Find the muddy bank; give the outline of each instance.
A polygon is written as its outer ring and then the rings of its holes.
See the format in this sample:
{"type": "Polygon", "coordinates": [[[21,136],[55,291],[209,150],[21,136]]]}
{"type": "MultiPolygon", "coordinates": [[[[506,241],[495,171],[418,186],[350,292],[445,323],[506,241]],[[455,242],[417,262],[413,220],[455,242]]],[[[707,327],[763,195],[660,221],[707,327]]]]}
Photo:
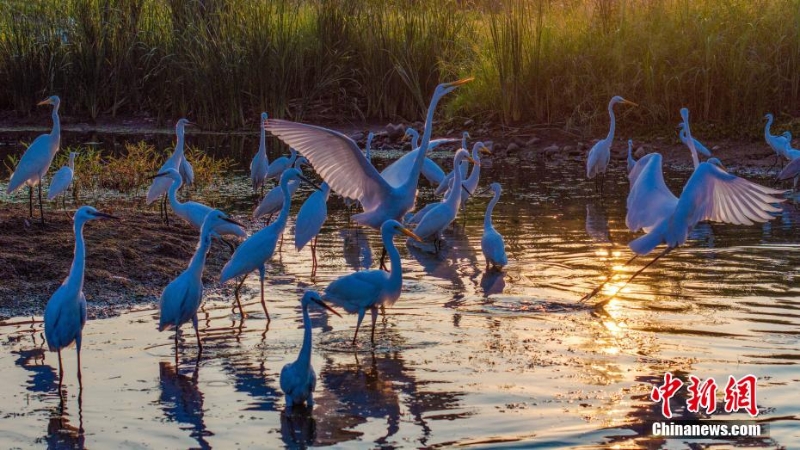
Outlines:
{"type": "MultiPolygon", "coordinates": [[[[173,215],[169,225],[164,224],[154,212],[117,208],[104,210],[120,217],[120,221],[101,220],[87,223],[84,232],[87,258],[84,290],[90,317],[102,317],[115,314],[136,304],[155,304],[163,288],[186,267],[197,243],[198,232],[173,215]]],[[[28,205],[7,205],[0,212],[0,318],[22,315],[41,315],[48,300],[70,271],[74,249],[74,236],[71,219],[64,212],[46,211],[47,223],[43,226],[36,222],[27,225],[28,205]]],[[[218,274],[223,264],[230,256],[229,248],[215,242],[208,258],[205,280],[209,284],[215,281],[208,274],[218,274]]]]}

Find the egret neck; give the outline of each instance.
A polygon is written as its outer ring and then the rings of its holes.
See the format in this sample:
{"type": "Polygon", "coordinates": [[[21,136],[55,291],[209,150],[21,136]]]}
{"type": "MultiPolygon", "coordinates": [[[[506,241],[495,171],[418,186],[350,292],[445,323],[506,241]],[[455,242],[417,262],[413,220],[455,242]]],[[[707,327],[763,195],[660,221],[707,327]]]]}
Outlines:
{"type": "Polygon", "coordinates": [[[427,113],[424,131],[419,151],[414,162],[411,173],[407,181],[403,187],[403,191],[410,195],[412,200],[412,207],[416,197],[416,193],[419,177],[425,160],[427,156],[427,152],[430,142],[432,131],[432,126],[433,118],[437,104],[444,94],[443,93],[435,92],[431,100],[427,113]]]}
{"type": "Polygon", "coordinates": [[[84,220],[80,219],[75,221],[74,226],[75,241],[74,258],[66,283],[70,292],[81,292],[83,287],[85,268],[85,244],[83,234],[84,220]]]}
{"type": "Polygon", "coordinates": [[[311,363],[311,354],[312,346],[311,342],[312,338],[312,326],[308,310],[308,303],[304,302],[302,308],[304,331],[304,337],[302,346],[296,362],[296,367],[299,373],[308,373],[311,363]]]}
{"type": "Polygon", "coordinates": [[[399,294],[402,287],[402,272],[400,255],[393,241],[394,233],[390,232],[382,233],[382,243],[388,254],[391,265],[387,287],[390,292],[386,293],[391,297],[397,298],[395,297],[399,294]]]}
{"type": "Polygon", "coordinates": [[[494,196],[490,202],[485,213],[484,224],[484,231],[487,232],[493,229],[492,216],[493,210],[495,206],[498,202],[500,197],[500,192],[495,191],[494,196]]]}
{"type": "Polygon", "coordinates": [[[610,126],[608,134],[606,140],[609,142],[613,142],[614,135],[615,131],[615,122],[614,103],[613,101],[608,104],[608,111],[610,118],[610,126]]]}

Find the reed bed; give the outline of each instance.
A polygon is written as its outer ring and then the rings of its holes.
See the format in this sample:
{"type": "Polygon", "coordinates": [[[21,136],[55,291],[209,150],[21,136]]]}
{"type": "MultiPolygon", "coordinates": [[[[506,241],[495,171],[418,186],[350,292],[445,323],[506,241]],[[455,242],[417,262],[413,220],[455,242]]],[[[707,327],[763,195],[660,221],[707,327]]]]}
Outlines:
{"type": "Polygon", "coordinates": [[[559,0],[446,0],[425,2],[410,0],[37,0],[10,0],[0,3],[0,83],[0,109],[30,115],[36,102],[51,92],[60,94],[67,114],[89,117],[144,114],[167,122],[186,115],[213,129],[253,127],[260,111],[298,120],[328,121],[418,119],[436,83],[474,74],[477,81],[448,97],[447,115],[505,124],[543,124],[586,133],[605,125],[605,106],[611,95],[620,94],[643,105],[628,112],[642,127],[674,127],[680,106],[690,107],[694,120],[723,135],[756,135],[764,113],[773,111],[784,124],[797,115],[800,86],[800,0],[559,0]]]}

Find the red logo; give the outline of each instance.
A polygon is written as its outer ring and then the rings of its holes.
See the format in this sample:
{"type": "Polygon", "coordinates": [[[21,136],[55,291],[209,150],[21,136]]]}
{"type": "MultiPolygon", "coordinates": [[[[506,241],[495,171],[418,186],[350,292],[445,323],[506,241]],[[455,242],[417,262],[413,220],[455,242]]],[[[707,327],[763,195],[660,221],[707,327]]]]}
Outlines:
{"type": "MultiPolygon", "coordinates": [[[[738,380],[730,375],[724,390],[724,411],[730,413],[744,410],[752,417],[756,417],[758,413],[757,402],[757,391],[756,386],[757,378],[753,375],[749,374],[738,380]]],[[[688,389],[689,397],[686,402],[687,411],[697,413],[702,411],[710,415],[717,410],[717,400],[716,396],[718,387],[713,377],[704,380],[692,375],[689,379],[688,389]]],[[[667,371],[664,375],[664,383],[653,387],[650,396],[651,400],[662,403],[662,415],[666,418],[672,418],[670,399],[676,395],[683,386],[683,382],[667,371]]]]}
{"type": "Polygon", "coordinates": [[[660,386],[655,386],[651,392],[650,398],[655,402],[662,402],[662,415],[667,418],[672,418],[672,412],[670,406],[669,401],[679,390],[682,387],[683,383],[680,379],[673,377],[671,373],[667,372],[664,376],[664,384],[660,386]]]}

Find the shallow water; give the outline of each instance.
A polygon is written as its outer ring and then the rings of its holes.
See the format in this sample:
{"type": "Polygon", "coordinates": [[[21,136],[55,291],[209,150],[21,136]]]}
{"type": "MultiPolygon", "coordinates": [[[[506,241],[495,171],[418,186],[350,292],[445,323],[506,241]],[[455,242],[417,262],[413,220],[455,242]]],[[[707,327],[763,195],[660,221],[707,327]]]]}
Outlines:
{"type": "MultiPolygon", "coordinates": [[[[721,391],[728,376],[757,375],[759,420],[769,421],[771,438],[746,442],[755,447],[791,446],[800,441],[798,396],[800,291],[795,285],[800,259],[797,225],[800,213],[789,205],[777,219],[762,226],[700,225],[686,246],[659,261],[599,310],[578,302],[611,272],[617,275],[596,300],[607,299],[646,259],[621,267],[632,256],[625,244],[633,237],[624,226],[626,181],[621,169],[609,174],[606,200],[601,202],[581,176],[582,162],[497,162],[484,169],[481,185],[500,180],[505,192],[494,213],[495,225],[505,237],[511,263],[503,274],[486,273],[479,245],[486,198],[471,199],[465,218],[448,234],[445,252],[437,257],[410,248],[398,237],[404,272],[404,291],[398,302],[378,319],[375,348],[369,345],[368,332],[362,332],[357,351],[349,347],[356,316],[331,317],[312,307],[314,353],[311,361],[318,374],[315,410],[286,415],[278,380],[281,366],[295,359],[303,338],[299,298],[304,287],[322,289],[336,277],[377,264],[381,245],[375,232],[347,228],[347,213],[339,200],[331,200],[329,219],[318,241],[318,267],[312,275],[310,248],[295,252],[291,222],[267,276],[267,301],[272,319],[268,329],[258,299],[258,278],[250,276],[244,297],[250,317],[242,321],[231,312],[232,293],[230,285],[209,295],[199,321],[205,350],[198,361],[192,328],[186,326],[179,364],[175,365],[171,334],[156,332],[156,310],[137,310],[115,318],[89,321],[84,330],[82,395],[77,394],[74,351],[65,351],[64,405],[58,398],[56,354],[45,352],[41,324],[12,325],[27,318],[13,318],[1,327],[0,434],[4,447],[55,446],[179,448],[299,447],[325,445],[390,448],[451,446],[588,447],[609,444],[625,448],[684,448],[688,442],[726,444],[734,441],[664,440],[650,436],[650,423],[661,419],[659,406],[648,395],[666,372],[716,379],[721,391]]],[[[696,418],[685,410],[685,389],[672,406],[678,418],[696,418]]],[[[684,182],[689,172],[668,171],[673,190],[684,182]]],[[[234,187],[216,194],[226,203],[242,192],[234,187]]],[[[748,419],[747,414],[713,414],[715,418],[748,419]]],[[[422,202],[430,200],[430,190],[423,180],[422,202]]],[[[294,212],[308,192],[296,195],[294,212]]]]}

